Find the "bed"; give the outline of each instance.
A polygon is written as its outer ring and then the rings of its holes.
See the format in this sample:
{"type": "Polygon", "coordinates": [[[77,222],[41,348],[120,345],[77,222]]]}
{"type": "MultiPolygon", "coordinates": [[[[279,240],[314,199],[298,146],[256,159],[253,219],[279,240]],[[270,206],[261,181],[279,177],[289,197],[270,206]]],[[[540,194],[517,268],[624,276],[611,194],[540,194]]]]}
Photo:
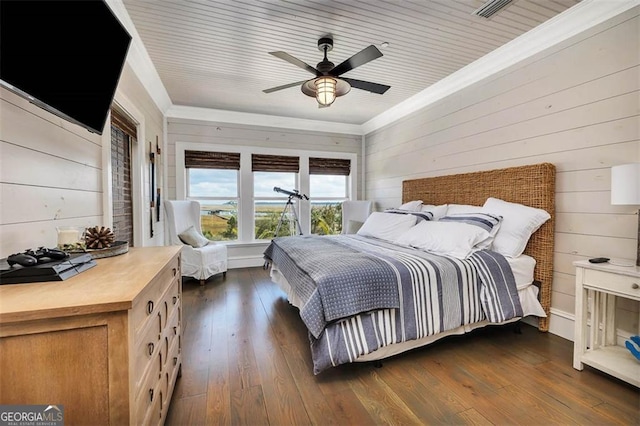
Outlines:
{"type": "Polygon", "coordinates": [[[547,163],[494,170],[407,180],[402,185],[402,207],[373,213],[356,234],[327,236],[306,235],[275,238],[265,252],[272,280],[285,292],[290,303],[299,309],[300,317],[308,329],[315,374],[345,363],[379,360],[425,345],[450,335],[467,333],[480,327],[510,323],[527,316],[537,317],[539,330],[548,331],[553,262],[555,167],[547,163]],[[517,232],[529,226],[516,223],[522,217],[535,222],[524,240],[518,236],[520,247],[513,247],[510,233],[517,224],[517,232]]]}

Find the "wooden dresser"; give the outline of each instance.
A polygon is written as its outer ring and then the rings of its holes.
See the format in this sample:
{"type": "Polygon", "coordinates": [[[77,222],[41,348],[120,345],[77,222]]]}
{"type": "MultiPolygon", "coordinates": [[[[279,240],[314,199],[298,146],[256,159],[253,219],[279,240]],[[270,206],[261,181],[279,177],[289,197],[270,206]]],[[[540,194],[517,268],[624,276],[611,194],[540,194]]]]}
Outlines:
{"type": "Polygon", "coordinates": [[[132,248],[127,254],[98,260],[96,266],[64,281],[27,284],[0,285],[0,405],[50,404],[63,406],[65,424],[107,424],[116,425],[163,424],[181,366],[181,297],[180,246],[132,248]]]}

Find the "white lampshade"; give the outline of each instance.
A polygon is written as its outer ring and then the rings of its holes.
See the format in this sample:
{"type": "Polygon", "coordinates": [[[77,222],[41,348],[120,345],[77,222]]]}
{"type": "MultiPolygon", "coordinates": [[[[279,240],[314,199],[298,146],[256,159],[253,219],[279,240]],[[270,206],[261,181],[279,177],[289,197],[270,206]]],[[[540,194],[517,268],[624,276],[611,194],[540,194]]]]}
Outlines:
{"type": "Polygon", "coordinates": [[[632,163],[628,164],[615,166],[611,167],[611,205],[640,205],[640,163],[632,163]]]}

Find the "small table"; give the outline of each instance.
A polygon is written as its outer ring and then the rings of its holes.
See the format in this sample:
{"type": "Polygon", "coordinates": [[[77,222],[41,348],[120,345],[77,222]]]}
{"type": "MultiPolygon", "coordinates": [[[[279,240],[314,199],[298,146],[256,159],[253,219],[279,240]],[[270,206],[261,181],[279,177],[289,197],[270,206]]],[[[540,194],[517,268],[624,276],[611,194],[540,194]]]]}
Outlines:
{"type": "Polygon", "coordinates": [[[576,261],[576,284],[575,307],[574,368],[581,371],[586,364],[634,385],[640,388],[640,360],[636,359],[625,347],[617,345],[616,326],[616,298],[620,297],[640,301],[640,267],[635,266],[627,267],[604,263],[594,264],[587,261],[576,261]],[[588,313],[591,313],[590,320],[591,327],[588,328],[587,321],[588,313]]]}

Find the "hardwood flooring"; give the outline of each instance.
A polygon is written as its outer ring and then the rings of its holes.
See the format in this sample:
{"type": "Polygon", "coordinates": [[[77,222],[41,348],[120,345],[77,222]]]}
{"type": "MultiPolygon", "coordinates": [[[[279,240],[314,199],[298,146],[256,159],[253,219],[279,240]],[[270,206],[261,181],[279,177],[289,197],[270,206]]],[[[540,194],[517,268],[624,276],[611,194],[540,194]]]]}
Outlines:
{"type": "Polygon", "coordinates": [[[463,336],[451,336],[431,345],[383,361],[382,368],[370,363],[353,363],[313,375],[307,332],[297,313],[263,268],[229,270],[226,279],[214,276],[202,287],[196,280],[183,283],[183,306],[182,375],[177,384],[165,425],[354,425],[399,424],[566,425],[640,424],[640,390],[589,367],[580,372],[572,368],[572,342],[523,324],[521,334],[516,334],[512,325],[485,328],[463,336]]]}

